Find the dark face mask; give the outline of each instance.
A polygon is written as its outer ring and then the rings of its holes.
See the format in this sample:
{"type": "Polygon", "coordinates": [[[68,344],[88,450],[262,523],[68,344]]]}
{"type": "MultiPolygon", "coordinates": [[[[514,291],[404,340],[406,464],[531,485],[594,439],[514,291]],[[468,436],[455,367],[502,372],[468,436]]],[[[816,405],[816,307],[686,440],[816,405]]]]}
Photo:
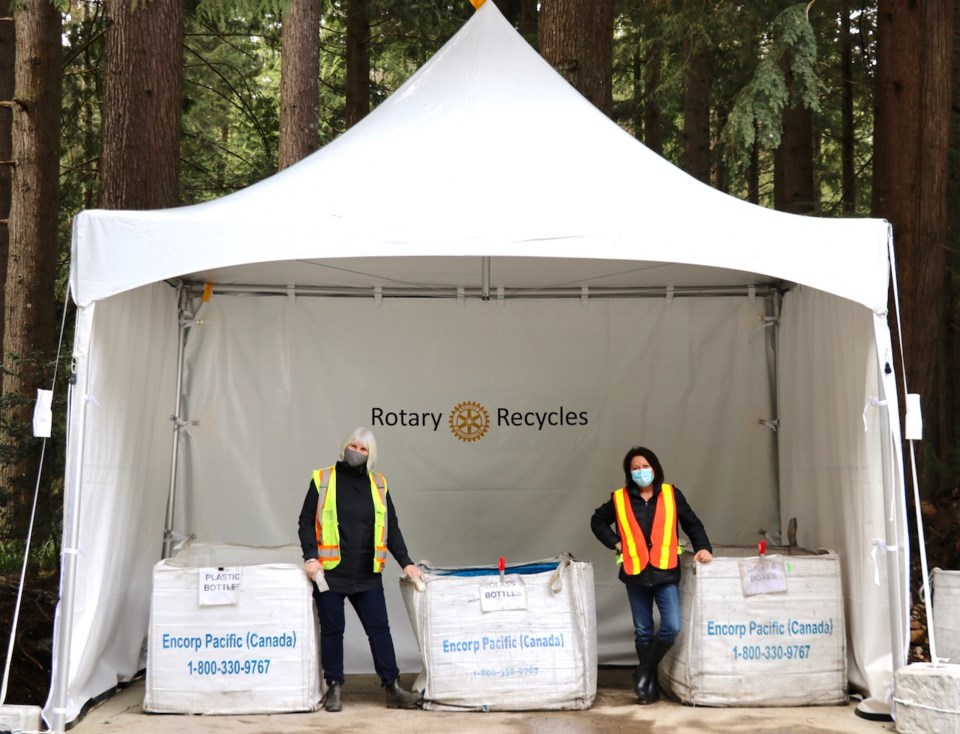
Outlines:
{"type": "Polygon", "coordinates": [[[368,457],[364,454],[349,448],[344,449],[344,460],[352,467],[359,467],[366,463],[368,457]]]}

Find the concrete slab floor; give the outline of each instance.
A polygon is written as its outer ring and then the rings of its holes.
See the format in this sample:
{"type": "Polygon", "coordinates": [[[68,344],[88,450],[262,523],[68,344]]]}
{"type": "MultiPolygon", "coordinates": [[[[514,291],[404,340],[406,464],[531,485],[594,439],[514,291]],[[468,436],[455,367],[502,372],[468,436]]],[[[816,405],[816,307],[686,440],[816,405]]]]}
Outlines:
{"type": "MultiPolygon", "coordinates": [[[[372,731],[385,731],[391,734],[475,734],[613,734],[621,732],[635,734],[684,734],[688,732],[771,734],[883,734],[896,731],[893,723],[871,721],[855,716],[856,703],[842,706],[763,708],[712,708],[683,706],[667,699],[651,706],[637,706],[631,688],[630,670],[606,669],[599,671],[597,697],[592,708],[584,711],[470,712],[448,712],[388,710],[384,705],[384,694],[375,675],[348,675],[343,691],[343,712],[330,714],[326,712],[221,716],[145,714],[142,709],[145,682],[140,679],[92,709],[70,730],[71,734],[275,734],[311,734],[328,729],[343,734],[368,734],[372,731]]],[[[415,676],[406,674],[400,678],[408,688],[415,676]]]]}

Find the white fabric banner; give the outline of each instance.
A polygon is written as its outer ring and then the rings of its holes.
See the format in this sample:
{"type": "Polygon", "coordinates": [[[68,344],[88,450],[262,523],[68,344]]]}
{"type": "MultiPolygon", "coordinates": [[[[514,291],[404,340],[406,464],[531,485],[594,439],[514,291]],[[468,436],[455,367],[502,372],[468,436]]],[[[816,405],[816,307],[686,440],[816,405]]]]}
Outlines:
{"type": "MultiPolygon", "coordinates": [[[[566,552],[596,565],[600,663],[629,662],[634,656],[629,607],[611,554],[591,535],[591,513],[623,483],[622,458],[632,445],[645,445],[659,454],[668,480],[680,486],[716,544],[752,544],[760,527],[777,537],[779,519],[773,432],[758,421],[771,418],[771,381],[761,303],[739,298],[627,300],[511,300],[506,303],[426,299],[290,298],[216,296],[196,312],[203,324],[188,331],[184,418],[194,423],[182,439],[176,532],[204,541],[256,545],[296,543],[296,523],[312,469],[335,462],[342,438],[356,426],[371,426],[378,440],[380,459],[412,558],[449,566],[522,562],[566,552]]],[[[419,654],[405,618],[392,560],[384,578],[398,655],[402,670],[419,670],[419,654]]],[[[356,620],[348,622],[347,671],[373,671],[367,643],[356,620]]]]}

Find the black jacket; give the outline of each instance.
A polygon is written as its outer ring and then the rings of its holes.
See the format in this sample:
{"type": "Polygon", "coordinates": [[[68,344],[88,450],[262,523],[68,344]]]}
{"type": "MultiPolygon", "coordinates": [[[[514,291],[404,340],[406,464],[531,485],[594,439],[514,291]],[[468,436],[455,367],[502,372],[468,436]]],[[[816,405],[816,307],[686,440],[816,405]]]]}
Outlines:
{"type": "MultiPolygon", "coordinates": [[[[382,587],[382,573],[373,572],[375,516],[369,477],[365,465],[355,468],[340,460],[336,465],[336,495],[341,561],[335,568],[324,571],[329,588],[345,595],[382,587]]],[[[299,517],[298,532],[304,560],[318,557],[315,524],[319,495],[312,478],[299,517]]],[[[399,527],[390,491],[387,495],[387,548],[402,568],[412,563],[399,527]]]]}
{"type": "MultiPolygon", "coordinates": [[[[712,548],[702,523],[689,505],[681,491],[674,486],[674,493],[679,524],[693,545],[694,553],[702,549],[712,552],[712,548]]],[[[655,482],[653,494],[648,502],[644,500],[637,485],[632,482],[628,486],[627,493],[635,516],[650,549],[650,539],[657,501],[661,490],[661,482],[655,482]]],[[[596,509],[591,519],[591,528],[596,537],[607,547],[614,550],[620,538],[616,528],[616,511],[611,493],[611,499],[596,509]]],[[[639,575],[627,575],[621,565],[619,576],[620,580],[627,584],[635,584],[645,586],[656,586],[668,583],[678,583],[680,578],[680,567],[679,562],[675,569],[663,570],[648,564],[639,575]]]]}

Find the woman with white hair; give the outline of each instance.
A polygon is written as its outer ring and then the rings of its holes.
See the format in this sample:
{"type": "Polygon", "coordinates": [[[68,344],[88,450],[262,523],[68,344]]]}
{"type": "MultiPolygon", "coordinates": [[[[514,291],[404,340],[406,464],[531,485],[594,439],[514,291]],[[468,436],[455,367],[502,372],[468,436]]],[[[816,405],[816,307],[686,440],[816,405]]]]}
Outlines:
{"type": "Polygon", "coordinates": [[[382,581],[382,573],[388,550],[410,578],[417,579],[421,575],[408,554],[385,478],[374,470],[377,458],[376,440],[370,429],[359,427],[343,440],[337,464],[313,471],[299,519],[299,536],[303,553],[305,573],[316,583],[314,594],[320,623],[321,663],[327,688],[323,709],[334,713],[342,710],[344,610],[344,600],[349,600],[360,620],[368,638],[375,668],[386,691],[387,708],[414,708],[420,704],[420,695],[404,690],[399,683],[399,673],[388,620],[382,581]]]}

